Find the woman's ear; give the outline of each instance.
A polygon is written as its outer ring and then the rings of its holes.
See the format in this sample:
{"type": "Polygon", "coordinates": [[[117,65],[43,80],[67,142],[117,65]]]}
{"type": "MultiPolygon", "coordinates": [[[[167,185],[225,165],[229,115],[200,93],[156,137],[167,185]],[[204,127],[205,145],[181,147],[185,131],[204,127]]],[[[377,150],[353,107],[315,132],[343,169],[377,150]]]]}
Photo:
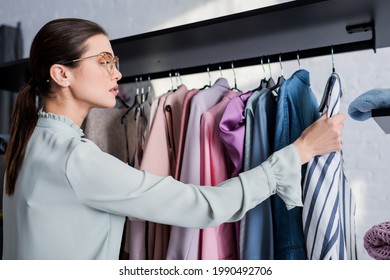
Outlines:
{"type": "Polygon", "coordinates": [[[58,85],[61,87],[65,87],[69,86],[68,74],[68,70],[64,65],[58,64],[53,64],[50,68],[50,76],[53,81],[58,85]]]}

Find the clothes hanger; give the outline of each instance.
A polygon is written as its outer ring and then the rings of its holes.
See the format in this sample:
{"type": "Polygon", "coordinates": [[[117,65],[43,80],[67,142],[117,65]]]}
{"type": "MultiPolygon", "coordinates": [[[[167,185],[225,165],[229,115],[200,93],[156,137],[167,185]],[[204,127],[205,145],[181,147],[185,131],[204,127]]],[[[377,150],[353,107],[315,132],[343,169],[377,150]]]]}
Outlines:
{"type": "Polygon", "coordinates": [[[179,72],[175,72],[176,82],[176,91],[181,85],[182,87],[183,83],[179,72]]]}
{"type": "Polygon", "coordinates": [[[140,77],[141,90],[140,99],[138,102],[142,104],[145,100],[145,92],[144,87],[142,83],[142,77],[140,77]]]}
{"type": "Polygon", "coordinates": [[[130,109],[130,107],[119,94],[119,90],[117,88],[117,94],[115,98],[116,98],[116,100],[120,102],[124,107],[128,109],[129,107],[130,109]]]}
{"type": "Polygon", "coordinates": [[[211,86],[211,77],[209,67],[207,67],[207,71],[209,79],[209,83],[204,85],[201,89],[198,90],[203,90],[207,88],[210,88],[211,86]]]}
{"type": "Polygon", "coordinates": [[[129,111],[133,108],[139,105],[140,97],[139,99],[140,93],[138,81],[138,78],[135,78],[136,88],[136,95],[135,95],[133,104],[130,106],[130,110],[129,111]]]}
{"type": "Polygon", "coordinates": [[[281,54],[279,54],[279,60],[281,72],[281,74],[278,79],[277,83],[271,88],[269,89],[272,91],[276,93],[277,96],[277,91],[276,91],[282,84],[285,80],[283,73],[283,69],[281,57],[281,54]]]}
{"type": "Polygon", "coordinates": [[[266,72],[263,62],[263,56],[261,59],[261,64],[263,71],[264,76],[262,80],[260,82],[259,89],[266,88],[267,85],[266,72]]]}
{"type": "Polygon", "coordinates": [[[260,80],[260,83],[258,87],[252,90],[252,92],[254,92],[260,90],[264,88],[266,88],[267,84],[266,73],[263,61],[263,57],[261,57],[261,64],[263,71],[264,76],[263,79],[260,80]]]}
{"type": "Polygon", "coordinates": [[[231,65],[232,69],[234,78],[234,87],[231,88],[231,90],[235,90],[241,92],[242,92],[239,88],[238,90],[236,76],[234,66],[234,64],[232,60],[231,65]]]}
{"type": "Polygon", "coordinates": [[[142,118],[143,117],[144,109],[143,110],[143,105],[146,99],[145,96],[145,92],[144,87],[142,83],[142,75],[139,79],[140,81],[141,89],[141,93],[137,96],[135,97],[139,100],[137,100],[137,104],[134,111],[134,120],[138,119],[137,118],[138,112],[142,118]]]}
{"type": "Polygon", "coordinates": [[[270,77],[267,82],[266,88],[270,89],[275,86],[275,83],[272,77],[272,73],[271,68],[270,59],[269,57],[267,58],[268,64],[269,69],[270,77]]]}
{"type": "Polygon", "coordinates": [[[135,95],[133,104],[131,106],[127,106],[126,105],[127,109],[121,117],[121,124],[126,124],[127,127],[127,116],[129,112],[133,109],[138,107],[141,103],[140,102],[140,96],[139,91],[138,78],[135,78],[136,88],[136,95],[135,95]]]}
{"type": "Polygon", "coordinates": [[[299,53],[299,49],[297,52],[297,59],[299,70],[301,70],[301,67],[299,53]]]}
{"type": "Polygon", "coordinates": [[[151,91],[151,83],[150,74],[148,77],[148,89],[144,96],[144,101],[147,101],[148,99],[148,97],[151,91]]]}
{"type": "Polygon", "coordinates": [[[127,164],[131,166],[134,166],[135,161],[134,156],[130,156],[129,148],[128,129],[128,121],[127,116],[130,111],[137,106],[138,106],[138,101],[139,91],[138,82],[138,78],[135,79],[136,87],[136,96],[134,97],[134,101],[132,105],[131,106],[127,106],[127,109],[123,115],[122,113],[121,119],[121,123],[124,127],[125,139],[125,143],[127,160],[127,164]]]}
{"type": "Polygon", "coordinates": [[[174,91],[174,86],[172,78],[172,74],[170,71],[169,76],[171,83],[171,91],[174,91]]]}
{"type": "Polygon", "coordinates": [[[116,90],[117,95],[115,97],[116,100],[126,108],[127,108],[127,109],[131,107],[126,103],[126,102],[120,95],[120,91],[119,86],[116,90]]]}
{"type": "MultiPolygon", "coordinates": [[[[329,96],[328,94],[324,94],[320,103],[319,108],[318,107],[319,112],[323,112],[323,111],[325,107],[328,102],[329,96]]],[[[333,44],[331,47],[331,52],[332,70],[332,74],[330,75],[337,75],[335,70],[334,57],[333,44]]],[[[331,92],[331,91],[327,89],[328,85],[327,83],[324,93],[331,92]]]]}

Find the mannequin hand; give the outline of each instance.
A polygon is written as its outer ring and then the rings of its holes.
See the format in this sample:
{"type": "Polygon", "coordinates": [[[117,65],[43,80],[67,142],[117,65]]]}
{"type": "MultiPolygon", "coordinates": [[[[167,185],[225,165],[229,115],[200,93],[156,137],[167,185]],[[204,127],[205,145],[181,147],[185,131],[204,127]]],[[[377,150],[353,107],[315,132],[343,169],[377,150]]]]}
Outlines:
{"type": "Polygon", "coordinates": [[[294,143],[296,146],[300,155],[302,165],[306,163],[316,155],[323,155],[332,152],[340,150],[342,146],[341,141],[341,133],[344,126],[345,116],[339,114],[327,119],[326,113],[325,113],[315,122],[304,130],[301,135],[294,143]]]}

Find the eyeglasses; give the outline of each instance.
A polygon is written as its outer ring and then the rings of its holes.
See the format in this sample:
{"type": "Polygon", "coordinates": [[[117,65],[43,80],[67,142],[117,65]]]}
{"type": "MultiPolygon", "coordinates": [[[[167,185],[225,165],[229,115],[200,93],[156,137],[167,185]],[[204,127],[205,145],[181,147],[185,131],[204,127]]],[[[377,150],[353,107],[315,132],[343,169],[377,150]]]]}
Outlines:
{"type": "Polygon", "coordinates": [[[106,69],[109,75],[113,75],[116,67],[117,70],[119,70],[119,57],[117,56],[112,56],[111,53],[107,52],[103,52],[96,55],[86,57],[77,59],[63,63],[61,64],[65,65],[70,64],[81,61],[87,59],[97,57],[99,57],[100,55],[101,59],[100,64],[102,64],[106,69]]]}

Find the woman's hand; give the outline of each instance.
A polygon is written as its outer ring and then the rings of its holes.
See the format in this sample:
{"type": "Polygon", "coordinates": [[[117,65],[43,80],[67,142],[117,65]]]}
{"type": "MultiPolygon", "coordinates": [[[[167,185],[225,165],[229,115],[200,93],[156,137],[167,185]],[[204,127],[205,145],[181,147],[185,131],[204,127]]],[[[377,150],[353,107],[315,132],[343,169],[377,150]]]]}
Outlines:
{"type": "Polygon", "coordinates": [[[340,150],[342,146],[341,141],[341,133],[344,126],[345,116],[341,114],[336,115],[328,119],[325,113],[318,120],[304,130],[301,135],[294,143],[296,146],[300,155],[302,165],[306,163],[316,155],[323,155],[332,152],[340,150]]]}

